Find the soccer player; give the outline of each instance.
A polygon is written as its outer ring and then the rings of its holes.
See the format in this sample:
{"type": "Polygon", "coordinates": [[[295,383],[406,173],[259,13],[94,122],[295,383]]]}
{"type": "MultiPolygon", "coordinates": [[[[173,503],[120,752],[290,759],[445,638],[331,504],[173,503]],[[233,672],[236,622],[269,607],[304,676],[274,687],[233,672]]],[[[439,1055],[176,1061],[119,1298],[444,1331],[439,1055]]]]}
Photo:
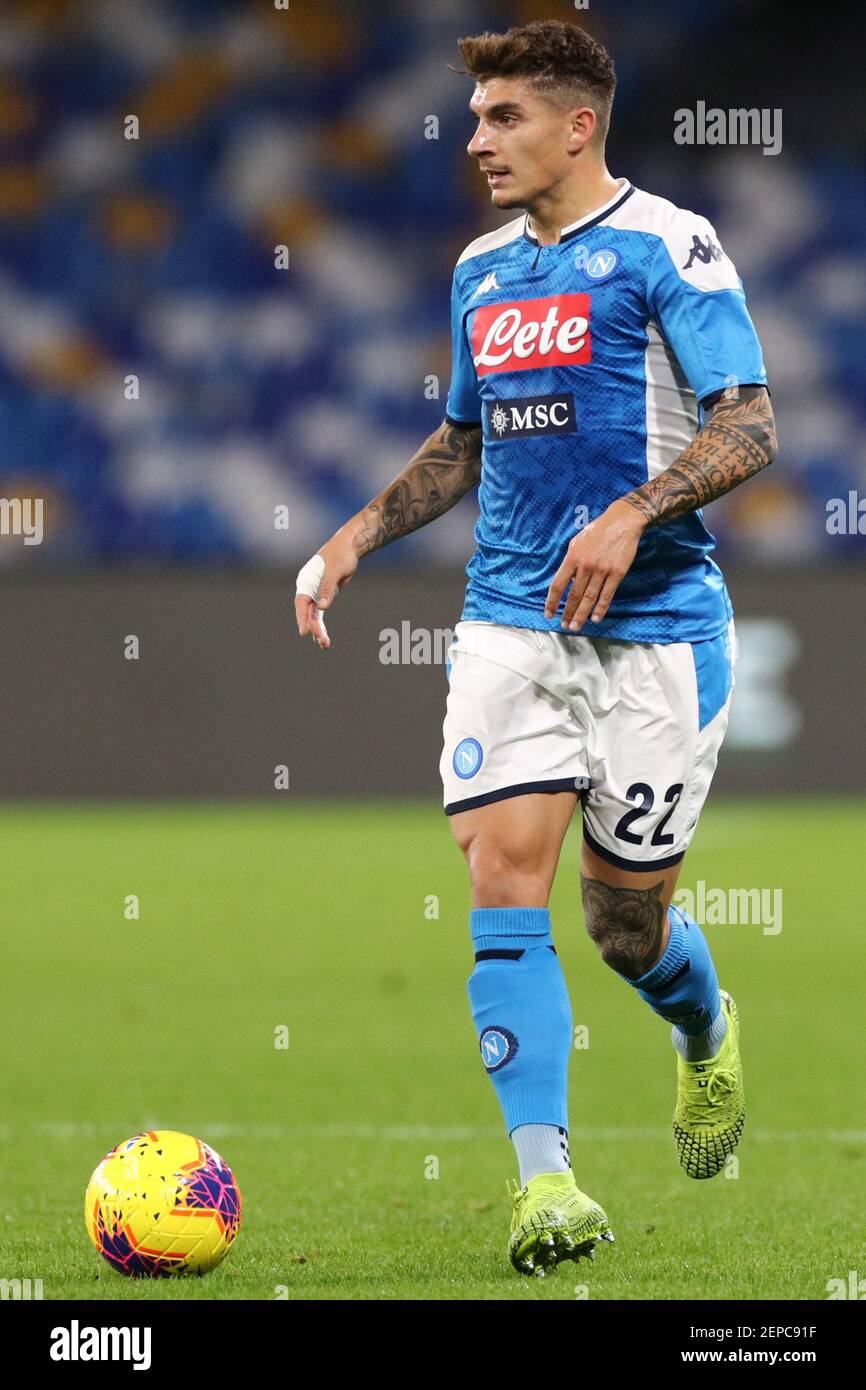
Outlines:
{"type": "Polygon", "coordinates": [[[452,293],[453,369],[444,420],[398,477],[328,541],[298,575],[298,630],[329,646],[322,615],[364,555],[440,517],[480,482],[480,515],[462,619],[455,628],[441,765],[446,813],[470,871],[475,965],[467,987],[483,1063],[497,1094],[521,1173],[514,1185],[509,1254],[515,1269],[532,1274],[614,1238],[604,1209],[577,1187],[568,1151],[567,1070],[573,1039],[569,995],[552,939],[548,903],[562,843],[578,799],[583,819],[581,882],[586,927],[607,966],[670,1026],[678,1065],[673,1134],[680,1164],[696,1180],[716,1175],[741,1138],[745,1117],[737,1007],[720,985],[701,926],[670,901],[709,787],[728,720],[735,656],[732,607],[700,509],[766,467],[777,451],[762,354],[737,274],[709,221],[608,173],[604,151],[616,78],[608,51],[578,26],[548,21],[460,40],[477,127],[468,147],[498,209],[523,210],[512,221],[470,243],[456,264],[452,293]]]}

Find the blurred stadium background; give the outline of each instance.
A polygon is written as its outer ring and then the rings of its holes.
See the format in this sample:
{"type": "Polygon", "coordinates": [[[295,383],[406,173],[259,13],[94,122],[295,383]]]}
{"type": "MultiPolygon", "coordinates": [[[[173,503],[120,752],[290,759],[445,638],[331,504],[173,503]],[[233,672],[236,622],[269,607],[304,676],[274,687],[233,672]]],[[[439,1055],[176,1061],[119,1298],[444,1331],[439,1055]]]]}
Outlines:
{"type": "Polygon", "coordinates": [[[668,1130],[674,1069],[665,1031],[602,968],[580,924],[576,819],[552,903],[576,1014],[594,1040],[573,1064],[571,1149],[586,1187],[616,1215],[617,1253],[594,1267],[592,1298],[818,1298],[862,1258],[863,1103],[849,1057],[862,1017],[861,861],[866,751],[863,534],[827,530],[827,503],[866,495],[866,187],[859,6],[794,8],[780,0],[593,0],[587,12],[561,0],[355,0],[10,0],[0,17],[0,503],[44,499],[43,542],[0,533],[5,1110],[0,1135],[4,1198],[0,1277],[44,1278],[46,1298],[252,1297],[431,1298],[573,1297],[570,1285],[531,1291],[504,1264],[503,1178],[514,1166],[492,1090],[480,1074],[463,985],[469,966],[466,874],[441,812],[438,764],[446,682],[441,662],[384,664],[382,631],[434,634],[457,623],[476,509],[470,497],[437,524],[369,559],[328,619],[335,646],[326,656],[296,637],[294,573],[324,539],[400,469],[442,417],[449,376],[449,279],[462,247],[500,221],[464,150],[473,126],[455,38],[536,18],[576,18],[611,46],[620,79],[608,156],[611,172],[710,216],[740,271],[765,352],[782,447],[773,469],[706,511],[737,611],[741,656],[731,730],[682,882],[783,891],[784,931],[768,935],[759,924],[708,927],[723,984],[735,989],[748,1029],[750,1124],[742,1147],[745,1181],[690,1184],[676,1166],[668,1130]],[[237,1248],[207,1284],[133,1287],[102,1265],[87,1244],[79,1204],[99,1155],[127,1135],[155,1126],[185,1129],[215,1143],[238,1173],[248,1214],[237,1248]],[[783,150],[676,146],[674,110],[707,106],[782,108],[783,150]],[[442,1182],[424,1181],[430,1152],[442,1161],[442,1182]],[[275,1052],[273,1029],[285,1025],[292,1045],[275,1052]]]}
{"type": "MultiPolygon", "coordinates": [[[[712,514],[725,555],[766,561],[863,558],[864,537],[844,543],[826,533],[824,501],[866,485],[866,186],[863,179],[862,111],[842,109],[846,30],[828,21],[792,33],[789,5],[719,1],[643,5],[607,0],[582,14],[566,3],[477,3],[473,0],[292,4],[288,12],[254,0],[9,0],[0,19],[0,417],[5,491],[36,488],[46,500],[46,538],[40,550],[2,546],[9,565],[299,562],[406,459],[441,415],[448,375],[447,296],[452,265],[468,240],[502,221],[464,149],[474,123],[465,108],[472,86],[449,70],[458,34],[544,16],[580,18],[612,46],[620,77],[608,163],[613,172],[711,216],[741,273],[765,348],[785,449],[780,467],[712,514]],[[701,98],[715,105],[782,107],[783,152],[774,158],[752,148],[689,149],[672,143],[673,109],[701,98]],[[273,506],[292,507],[289,534],[274,530],[273,506]],[[140,377],[140,398],[127,400],[123,383],[132,372],[140,377]],[[274,246],[289,247],[290,267],[274,269],[274,246]],[[439,401],[424,398],[427,375],[440,378],[439,401]],[[123,138],[128,113],[140,120],[139,138],[123,138]]],[[[472,521],[465,513],[392,552],[394,565],[464,559],[472,521]]]]}
{"type": "Polygon", "coordinates": [[[612,172],[710,215],[742,276],[765,350],[783,452],[769,473],[715,505],[708,516],[743,624],[742,691],[719,785],[815,789],[863,785],[863,705],[845,692],[866,677],[864,653],[840,646],[838,621],[861,604],[866,535],[828,531],[827,502],[866,494],[866,198],[863,103],[854,100],[857,6],[791,18],[786,4],[716,0],[643,6],[612,0],[583,11],[553,0],[274,4],[272,0],[9,0],[0,18],[0,498],[44,500],[42,544],[0,534],[0,562],[7,577],[5,668],[0,684],[10,735],[0,794],[267,793],[261,782],[267,723],[305,697],[338,722],[329,683],[352,676],[358,725],[374,725],[388,689],[394,757],[370,762],[351,741],[336,746],[328,771],[296,754],[297,791],[377,790],[437,795],[435,764],[443,673],[420,683],[401,717],[400,683],[413,675],[380,670],[378,632],[406,621],[451,627],[459,615],[462,567],[471,552],[475,502],[372,560],[333,615],[337,644],[325,673],[291,642],[292,577],[300,562],[405,463],[442,415],[449,377],[448,296],[451,268],[466,242],[502,221],[464,150],[472,128],[455,37],[540,17],[578,18],[612,47],[620,78],[608,161],[612,172]],[[783,151],[770,157],[753,147],[690,148],[673,143],[673,111],[702,99],[709,105],[782,109],[783,151]],[[140,635],[151,658],[167,642],[194,654],[132,680],[116,659],[120,631],[140,635]],[[826,706],[859,731],[852,754],[833,747],[826,706]],[[206,754],[182,759],[154,720],[152,679],[177,742],[206,754]],[[58,665],[76,670],[75,699],[52,706],[58,665]],[[222,741],[238,752],[219,774],[209,750],[222,741]]]}

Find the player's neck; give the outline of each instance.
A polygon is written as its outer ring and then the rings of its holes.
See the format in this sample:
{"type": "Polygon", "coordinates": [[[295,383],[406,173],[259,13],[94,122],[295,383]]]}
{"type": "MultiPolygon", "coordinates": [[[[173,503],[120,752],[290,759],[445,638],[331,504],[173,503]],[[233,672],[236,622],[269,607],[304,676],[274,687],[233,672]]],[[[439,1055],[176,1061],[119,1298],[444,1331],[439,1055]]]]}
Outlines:
{"type": "Polygon", "coordinates": [[[589,177],[584,179],[577,187],[571,187],[566,191],[559,191],[557,196],[544,197],[535,207],[527,208],[529,229],[541,244],[554,244],[559,241],[562,228],[567,227],[587,216],[610,201],[616,193],[625,187],[627,180],[614,178],[603,165],[589,177]]]}

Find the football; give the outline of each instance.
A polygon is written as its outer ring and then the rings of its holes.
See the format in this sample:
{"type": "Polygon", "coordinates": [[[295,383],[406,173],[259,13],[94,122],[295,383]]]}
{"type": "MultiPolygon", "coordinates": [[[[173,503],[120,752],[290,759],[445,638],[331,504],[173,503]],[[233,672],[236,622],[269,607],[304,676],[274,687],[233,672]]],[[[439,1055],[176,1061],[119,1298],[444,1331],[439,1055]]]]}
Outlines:
{"type": "Polygon", "coordinates": [[[213,1269],[221,1260],[239,1232],[242,1210],[241,1195],[232,1171],[217,1152],[206,1143],[187,1134],[166,1130],[141,1133],[118,1144],[103,1158],[92,1175],[85,1195],[85,1220],[92,1243],[114,1269],[128,1276],[201,1275],[213,1269]]]}

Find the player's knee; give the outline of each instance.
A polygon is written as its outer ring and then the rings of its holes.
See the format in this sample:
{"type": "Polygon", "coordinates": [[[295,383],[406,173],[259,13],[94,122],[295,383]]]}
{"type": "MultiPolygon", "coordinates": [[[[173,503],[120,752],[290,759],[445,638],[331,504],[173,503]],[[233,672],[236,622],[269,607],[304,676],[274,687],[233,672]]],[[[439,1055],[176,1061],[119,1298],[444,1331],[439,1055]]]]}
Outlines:
{"type": "Polygon", "coordinates": [[[502,907],[546,905],[548,889],[541,869],[523,854],[487,835],[476,835],[464,849],[473,890],[473,899],[478,906],[502,907]]]}
{"type": "Polygon", "coordinates": [[[601,919],[588,913],[584,917],[587,932],[598,948],[603,960],[610,968],[630,978],[637,978],[642,972],[636,968],[636,957],[638,953],[638,943],[627,921],[608,918],[601,919]]]}
{"type": "Polygon", "coordinates": [[[643,890],[610,886],[582,875],[581,879],[585,924],[587,932],[598,948],[606,964],[629,979],[638,979],[656,964],[662,937],[665,910],[661,894],[662,883],[643,890]]]}

